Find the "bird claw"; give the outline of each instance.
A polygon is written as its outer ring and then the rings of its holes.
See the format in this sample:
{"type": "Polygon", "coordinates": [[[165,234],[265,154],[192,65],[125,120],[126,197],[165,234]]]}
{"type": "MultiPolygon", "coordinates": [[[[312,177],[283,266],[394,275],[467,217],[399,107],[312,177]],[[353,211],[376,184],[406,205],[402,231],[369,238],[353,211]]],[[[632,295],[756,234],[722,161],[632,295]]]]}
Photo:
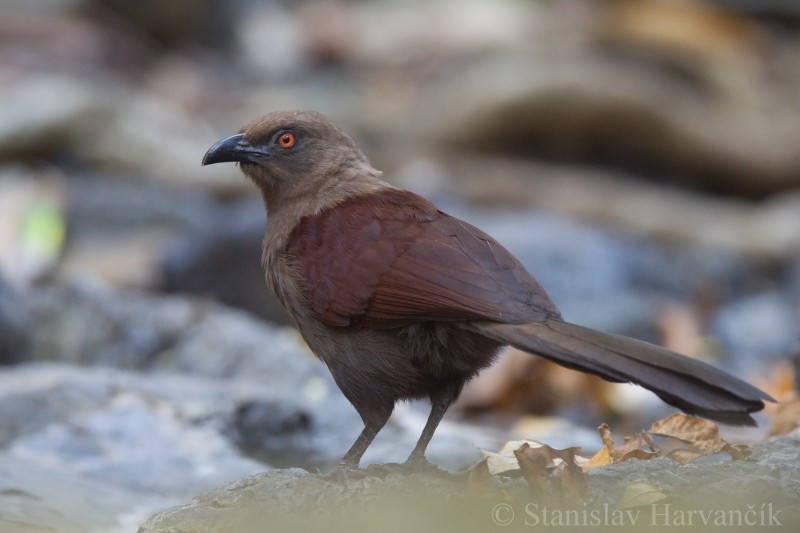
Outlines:
{"type": "Polygon", "coordinates": [[[394,463],[372,464],[362,471],[366,476],[372,476],[384,478],[390,474],[397,474],[405,476],[416,474],[425,474],[443,477],[452,476],[449,472],[440,468],[435,464],[430,462],[423,456],[412,455],[403,463],[394,463]]]}
{"type": "Polygon", "coordinates": [[[338,464],[337,468],[327,474],[320,475],[321,479],[346,487],[349,478],[358,477],[363,477],[366,472],[358,467],[358,465],[343,461],[338,464]]]}
{"type": "Polygon", "coordinates": [[[452,481],[457,481],[465,479],[463,473],[454,473],[439,467],[438,465],[427,460],[426,456],[412,453],[403,465],[400,465],[407,474],[418,473],[429,475],[452,481]]]}
{"type": "Polygon", "coordinates": [[[417,472],[429,470],[440,470],[437,464],[429,462],[423,454],[418,454],[412,453],[402,465],[412,471],[417,471],[417,472]]]}

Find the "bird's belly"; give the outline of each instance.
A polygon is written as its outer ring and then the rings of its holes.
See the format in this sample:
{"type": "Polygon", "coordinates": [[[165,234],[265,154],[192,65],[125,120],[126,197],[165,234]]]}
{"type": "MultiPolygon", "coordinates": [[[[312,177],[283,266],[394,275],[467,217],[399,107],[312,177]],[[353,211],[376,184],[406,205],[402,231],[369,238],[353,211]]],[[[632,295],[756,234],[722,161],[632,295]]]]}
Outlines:
{"type": "Polygon", "coordinates": [[[434,323],[417,324],[390,330],[374,330],[348,327],[344,328],[332,327],[317,323],[300,329],[312,350],[329,368],[339,386],[349,399],[353,396],[368,396],[376,393],[383,397],[391,397],[394,401],[417,398],[427,398],[442,388],[454,386],[459,390],[466,382],[491,363],[501,344],[479,335],[434,323]]]}

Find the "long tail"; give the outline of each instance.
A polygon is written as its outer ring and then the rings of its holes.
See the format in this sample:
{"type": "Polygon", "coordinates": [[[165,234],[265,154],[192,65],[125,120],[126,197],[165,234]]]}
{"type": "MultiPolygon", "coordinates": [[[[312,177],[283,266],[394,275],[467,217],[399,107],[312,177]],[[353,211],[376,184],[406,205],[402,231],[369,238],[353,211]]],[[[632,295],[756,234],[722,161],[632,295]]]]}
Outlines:
{"type": "Polygon", "coordinates": [[[765,400],[774,401],[769,395],[721,370],[702,362],[643,341],[598,331],[561,321],[551,319],[544,322],[523,324],[507,324],[491,322],[472,322],[467,327],[495,340],[543,357],[569,368],[597,375],[610,381],[635,383],[653,392],[666,402],[684,411],[731,425],[757,425],[749,413],[763,409],[765,400]]]}

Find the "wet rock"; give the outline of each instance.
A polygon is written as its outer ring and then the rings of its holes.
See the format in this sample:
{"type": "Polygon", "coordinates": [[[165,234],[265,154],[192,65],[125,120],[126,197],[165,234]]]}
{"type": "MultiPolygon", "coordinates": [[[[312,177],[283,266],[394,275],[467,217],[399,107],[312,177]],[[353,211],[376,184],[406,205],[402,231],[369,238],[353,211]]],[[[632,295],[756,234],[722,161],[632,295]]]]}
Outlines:
{"type": "Polygon", "coordinates": [[[707,249],[709,254],[731,253],[763,259],[783,261],[794,257],[800,247],[800,198],[796,191],[789,191],[762,202],[750,203],[730,198],[721,198],[644,183],[635,176],[570,165],[555,165],[529,161],[485,158],[462,152],[459,156],[449,159],[449,175],[457,177],[461,194],[475,203],[491,206],[510,206],[535,208],[613,227],[660,241],[697,244],[707,249]],[[485,186],[489,176],[493,187],[485,186]]]}
{"type": "Polygon", "coordinates": [[[56,279],[66,281],[90,277],[99,279],[116,287],[155,288],[161,283],[161,260],[175,238],[203,223],[207,215],[215,212],[217,206],[207,193],[197,190],[170,187],[136,175],[117,176],[113,180],[89,172],[76,176],[71,176],[68,183],[69,201],[67,220],[70,237],[57,270],[56,279]]]}
{"type": "Polygon", "coordinates": [[[779,30],[788,29],[796,31],[800,28],[800,6],[789,0],[715,0],[715,4],[734,11],[743,13],[769,24],[779,30]]]}
{"type": "Polygon", "coordinates": [[[31,292],[23,302],[37,328],[27,355],[28,360],[49,360],[147,370],[173,370],[215,377],[246,376],[264,379],[275,386],[290,388],[306,377],[325,375],[326,370],[307,353],[298,337],[289,331],[283,331],[259,322],[249,315],[222,307],[208,300],[186,297],[165,297],[130,291],[122,294],[95,283],[83,282],[64,287],[47,287],[31,292]]]}
{"type": "Polygon", "coordinates": [[[86,125],[102,119],[108,99],[105,95],[92,90],[90,86],[74,78],[61,76],[46,76],[31,78],[22,76],[0,88],[0,95],[5,103],[0,113],[0,159],[8,160],[16,158],[36,156],[52,157],[54,153],[71,151],[75,149],[76,135],[86,125]]]}
{"type": "Polygon", "coordinates": [[[373,468],[366,477],[349,479],[346,485],[336,484],[298,470],[278,470],[246,478],[196,497],[189,503],[152,515],[139,529],[140,533],[163,531],[282,531],[292,529],[320,529],[346,531],[377,529],[392,531],[458,529],[468,531],[482,531],[503,525],[514,531],[532,527],[534,520],[539,527],[587,526],[612,525],[612,513],[628,518],[622,525],[633,531],[668,520],[672,525],[693,510],[695,526],[700,524],[699,512],[711,513],[744,525],[744,512],[755,510],[748,515],[751,525],[762,525],[776,531],[790,531],[798,518],[799,449],[796,440],[788,438],[757,445],[752,458],[746,461],[710,460],[685,466],[663,459],[644,461],[634,460],[594,470],[590,473],[589,495],[567,522],[558,503],[548,507],[534,497],[522,478],[494,483],[468,483],[462,478],[445,478],[422,474],[400,475],[373,468]],[[636,502],[623,497],[624,490],[634,482],[649,483],[662,499],[636,502]],[[619,515],[622,509],[631,514],[619,515]]]}
{"type": "MultiPolygon", "coordinates": [[[[57,516],[62,520],[59,531],[112,530],[127,531],[157,509],[184,501],[202,491],[270,468],[248,457],[254,456],[271,464],[303,465],[311,469],[330,469],[361,429],[361,421],[339,393],[316,381],[295,385],[293,395],[255,379],[241,378],[222,380],[170,373],[146,374],[118,369],[54,364],[31,364],[5,368],[0,374],[0,498],[0,526],[22,523],[38,527],[51,527],[57,516]],[[78,497],[92,507],[91,513],[73,501],[78,497]]],[[[425,416],[409,417],[401,410],[399,418],[394,416],[365,460],[381,462],[402,460],[412,447],[425,416]]],[[[444,422],[431,458],[444,457],[444,464],[464,468],[479,455],[472,442],[486,441],[486,430],[471,436],[444,422]],[[463,449],[473,452],[465,463],[463,449]]]]}
{"type": "MultiPolygon", "coordinates": [[[[742,148],[743,140],[730,134],[730,125],[713,126],[713,120],[722,121],[711,116],[703,125],[693,123],[695,118],[673,116],[673,107],[666,107],[652,95],[653,100],[647,104],[635,101],[623,102],[619,95],[607,96],[594,93],[595,88],[581,89],[552,88],[532,91],[509,102],[496,103],[496,108],[480,111],[467,125],[459,124],[453,128],[462,136],[477,136],[458,141],[465,146],[519,156],[540,158],[546,160],[622,168],[657,182],[670,181],[696,189],[755,198],[763,198],[798,186],[795,169],[797,148],[776,132],[775,144],[780,143],[781,149],[773,145],[769,151],[742,148]],[[485,139],[498,139],[495,147],[485,139]]],[[[786,124],[787,131],[800,128],[797,124],[786,124]]],[[[739,131],[748,127],[743,125],[732,130],[739,131]]]]}
{"type": "Polygon", "coordinates": [[[284,402],[273,402],[255,401],[241,405],[237,410],[233,421],[234,431],[234,438],[244,451],[252,455],[269,457],[271,462],[277,466],[290,466],[308,462],[317,452],[313,438],[312,418],[308,413],[284,402]]]}
{"type": "MultiPolygon", "coordinates": [[[[102,0],[99,4],[113,16],[112,21],[117,17],[126,22],[126,26],[131,25],[149,37],[163,45],[176,46],[192,43],[199,43],[219,48],[230,46],[233,33],[233,11],[228,3],[217,0],[189,1],[176,1],[166,5],[157,1],[142,1],[134,8],[132,4],[119,0],[102,0]]],[[[101,18],[104,19],[108,17],[107,13],[100,12],[101,18]]]]}
{"type": "MultiPolygon", "coordinates": [[[[207,301],[183,297],[161,297],[131,292],[125,295],[97,286],[84,284],[63,288],[42,288],[29,294],[21,303],[31,323],[37,324],[27,350],[15,352],[15,356],[26,361],[54,361],[105,367],[112,377],[115,367],[147,372],[154,383],[177,372],[183,375],[230,380],[244,390],[258,390],[267,395],[269,405],[279,405],[280,409],[261,411],[257,422],[275,430],[285,426],[281,412],[295,413],[308,421],[308,431],[293,441],[265,430],[261,431],[258,438],[242,441],[242,448],[264,460],[268,457],[298,457],[306,452],[302,460],[292,464],[321,465],[336,461],[361,429],[361,420],[339,391],[326,368],[305,350],[299,337],[292,330],[280,330],[262,323],[244,313],[226,309],[207,301]]],[[[11,439],[39,420],[54,420],[71,411],[83,412],[87,400],[105,392],[103,388],[90,394],[84,389],[63,389],[54,385],[32,399],[26,394],[7,404],[9,410],[0,409],[6,428],[22,427],[6,438],[11,439]],[[24,415],[22,410],[10,406],[29,405],[36,413],[24,415]]],[[[228,405],[229,412],[220,423],[221,430],[232,442],[238,439],[242,425],[236,406],[208,391],[222,405],[228,405]]],[[[252,402],[267,401],[264,396],[255,395],[246,400],[252,402]]]]}
{"type": "Polygon", "coordinates": [[[32,157],[61,164],[68,163],[103,169],[110,174],[139,173],[164,183],[200,186],[225,194],[234,194],[243,189],[243,180],[237,179],[236,168],[201,171],[200,161],[209,144],[219,138],[211,126],[200,117],[192,115],[167,96],[137,89],[112,76],[96,79],[71,73],[32,77],[19,72],[0,88],[0,96],[8,103],[0,112],[0,160],[26,160],[32,157]]]}
{"type": "Polygon", "coordinates": [[[8,285],[0,271],[0,365],[11,364],[20,362],[27,351],[30,334],[29,327],[29,321],[19,302],[20,298],[14,289],[8,285]]]}
{"type": "Polygon", "coordinates": [[[715,334],[723,349],[732,354],[739,367],[746,370],[762,367],[772,361],[791,358],[800,340],[800,307],[785,294],[776,292],[763,292],[734,301],[719,311],[714,318],[713,325],[715,334]]]}
{"type": "Polygon", "coordinates": [[[210,297],[232,306],[244,309],[273,323],[288,324],[289,318],[266,285],[261,259],[262,242],[265,230],[265,217],[263,203],[253,190],[253,198],[207,210],[202,218],[203,224],[172,240],[162,259],[162,289],[171,292],[198,294],[210,297]]]}
{"type": "Polygon", "coordinates": [[[83,368],[70,365],[40,364],[9,367],[0,372],[0,465],[5,465],[0,500],[4,505],[0,521],[26,515],[31,524],[47,524],[54,514],[64,514],[65,528],[71,524],[139,521],[169,501],[176,503],[215,486],[270,467],[247,457],[250,452],[267,462],[287,462],[289,457],[308,467],[334,464],[348,444],[338,442],[351,440],[360,430],[360,419],[336,390],[297,385],[294,396],[255,380],[241,379],[220,380],[177,374],[144,374],[109,368],[83,368]],[[82,505],[69,510],[74,495],[87,495],[94,490],[96,495],[86,500],[97,507],[91,517],[82,517],[82,505]],[[299,420],[302,431],[289,439],[285,433],[290,422],[299,420]],[[233,428],[244,430],[250,440],[242,442],[233,428]],[[59,496],[53,493],[53,486],[64,492],[59,496]],[[262,408],[276,405],[276,410],[262,408]]]}
{"type": "Polygon", "coordinates": [[[29,461],[0,452],[0,530],[11,532],[39,532],[84,533],[88,531],[132,531],[150,511],[163,505],[164,497],[152,494],[144,494],[45,464],[40,461],[29,461]]]}
{"type": "MultiPolygon", "coordinates": [[[[37,327],[29,349],[24,355],[26,361],[56,361],[103,367],[113,373],[114,368],[136,369],[147,373],[155,383],[177,372],[183,375],[229,380],[240,389],[263,392],[234,404],[213,397],[228,407],[220,430],[247,454],[271,463],[324,467],[336,463],[364,426],[356,413],[339,391],[326,368],[302,347],[302,341],[293,330],[283,330],[261,323],[244,313],[230,310],[206,301],[184,297],[160,297],[133,292],[117,292],[86,284],[62,288],[44,288],[29,294],[24,306],[37,327]]],[[[367,462],[403,461],[410,452],[427,418],[427,404],[411,410],[401,405],[366,457],[367,462]]],[[[432,459],[450,467],[463,467],[478,458],[476,446],[492,446],[503,437],[498,433],[473,430],[454,425],[449,436],[446,422],[439,443],[432,446],[432,459]]],[[[50,406],[46,395],[66,394],[58,388],[44,392],[33,404],[42,403],[42,413],[14,421],[15,409],[7,411],[8,428],[31,423],[39,418],[56,419],[65,411],[84,409],[83,394],[75,397],[76,407],[66,400],[50,406]]]]}
{"type": "Polygon", "coordinates": [[[220,482],[264,470],[266,466],[243,457],[218,428],[225,425],[224,419],[246,395],[258,396],[253,387],[248,392],[231,384],[179,376],[146,376],[109,369],[91,369],[60,365],[22,365],[0,371],[0,463],[3,467],[3,520],[28,513],[23,522],[46,524],[56,515],[63,515],[65,530],[69,531],[72,524],[93,524],[82,531],[96,529],[95,522],[119,524],[166,500],[193,495],[197,486],[213,487],[220,482]],[[74,499],[82,497],[85,503],[73,506],[74,499]]]}

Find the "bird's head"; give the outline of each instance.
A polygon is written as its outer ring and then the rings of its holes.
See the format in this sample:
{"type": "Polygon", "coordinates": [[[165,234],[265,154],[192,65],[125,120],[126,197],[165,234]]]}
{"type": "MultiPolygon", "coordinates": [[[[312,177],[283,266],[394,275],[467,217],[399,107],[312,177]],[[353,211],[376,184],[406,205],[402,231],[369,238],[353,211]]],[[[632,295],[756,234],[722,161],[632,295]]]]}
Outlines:
{"type": "Polygon", "coordinates": [[[239,133],[218,141],[205,154],[202,164],[207,165],[225,162],[238,162],[243,173],[261,187],[266,196],[284,196],[292,192],[312,192],[324,187],[327,182],[336,181],[353,172],[375,174],[367,159],[346,134],[323,115],[315,111],[281,111],[271,113],[254,120],[242,128],[239,133]]]}

